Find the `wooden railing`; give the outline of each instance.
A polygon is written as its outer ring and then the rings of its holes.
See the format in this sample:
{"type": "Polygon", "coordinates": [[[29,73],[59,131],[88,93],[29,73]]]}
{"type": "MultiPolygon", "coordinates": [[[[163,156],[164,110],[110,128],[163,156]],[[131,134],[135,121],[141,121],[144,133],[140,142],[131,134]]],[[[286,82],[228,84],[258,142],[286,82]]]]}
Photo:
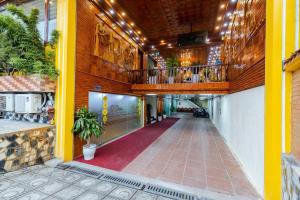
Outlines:
{"type": "Polygon", "coordinates": [[[129,79],[132,84],[163,84],[186,83],[190,83],[213,82],[227,82],[227,65],[196,65],[198,66],[184,67],[179,67],[155,69],[141,70],[134,70],[130,71],[129,75],[129,79]]]}

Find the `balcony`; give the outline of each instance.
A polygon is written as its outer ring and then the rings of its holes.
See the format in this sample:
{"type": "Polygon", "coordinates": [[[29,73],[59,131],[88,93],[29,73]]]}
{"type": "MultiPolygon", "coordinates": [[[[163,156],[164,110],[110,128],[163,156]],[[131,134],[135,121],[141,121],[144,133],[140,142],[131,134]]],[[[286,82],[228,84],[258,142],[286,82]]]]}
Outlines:
{"type": "Polygon", "coordinates": [[[130,73],[130,82],[133,84],[132,87],[133,92],[137,94],[145,94],[149,93],[162,94],[188,94],[199,93],[220,94],[224,94],[228,93],[229,88],[229,84],[227,81],[227,65],[196,65],[198,66],[184,67],[175,67],[167,69],[165,68],[159,69],[137,70],[132,70],[130,73]]]}

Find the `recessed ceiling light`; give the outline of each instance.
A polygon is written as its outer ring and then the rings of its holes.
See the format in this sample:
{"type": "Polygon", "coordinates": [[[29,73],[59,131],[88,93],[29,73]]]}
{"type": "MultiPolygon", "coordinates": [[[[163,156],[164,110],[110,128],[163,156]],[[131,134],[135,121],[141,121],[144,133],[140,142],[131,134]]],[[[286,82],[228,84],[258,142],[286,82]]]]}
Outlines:
{"type": "Polygon", "coordinates": [[[114,3],[114,0],[110,0],[111,3],[114,3]]]}
{"type": "Polygon", "coordinates": [[[150,47],[153,49],[156,47],[153,45],[150,47]]]}
{"type": "Polygon", "coordinates": [[[216,26],[215,29],[218,30],[219,30],[219,26],[216,26]]]}
{"type": "Polygon", "coordinates": [[[228,23],[224,23],[224,25],[222,26],[227,27],[228,25],[228,23]]]}
{"type": "Polygon", "coordinates": [[[129,29],[129,33],[132,33],[134,31],[130,30],[129,29]]]}
{"type": "Polygon", "coordinates": [[[162,40],[159,42],[163,43],[166,41],[162,40]]]}
{"type": "Polygon", "coordinates": [[[219,21],[223,18],[220,16],[216,19],[219,21]]]}
{"type": "Polygon", "coordinates": [[[109,10],[110,14],[112,14],[112,15],[116,12],[112,9],[109,10]]]}
{"type": "Polygon", "coordinates": [[[123,21],[120,22],[121,25],[125,25],[125,22],[123,21]]]}
{"type": "Polygon", "coordinates": [[[222,9],[226,8],[225,7],[225,4],[223,4],[219,7],[222,9]]]}
{"type": "Polygon", "coordinates": [[[124,12],[122,12],[121,15],[124,16],[127,14],[124,12]]]}
{"type": "Polygon", "coordinates": [[[134,39],[138,40],[141,38],[137,37],[134,39]]]}
{"type": "Polygon", "coordinates": [[[231,0],[231,3],[235,3],[237,1],[235,0],[231,0]]]}
{"type": "Polygon", "coordinates": [[[144,43],[141,43],[142,46],[144,46],[144,43]]]}
{"type": "Polygon", "coordinates": [[[132,26],[134,26],[134,23],[132,22],[129,24],[132,26]]]}
{"type": "Polygon", "coordinates": [[[138,34],[141,34],[141,31],[137,31],[138,34]]]}
{"type": "Polygon", "coordinates": [[[148,39],[145,37],[142,39],[146,41],[148,39]]]}

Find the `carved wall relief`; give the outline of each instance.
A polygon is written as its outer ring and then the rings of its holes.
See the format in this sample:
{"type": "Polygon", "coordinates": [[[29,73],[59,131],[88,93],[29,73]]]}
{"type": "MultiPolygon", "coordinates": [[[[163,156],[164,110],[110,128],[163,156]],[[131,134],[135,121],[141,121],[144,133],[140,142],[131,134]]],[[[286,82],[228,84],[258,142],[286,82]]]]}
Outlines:
{"type": "Polygon", "coordinates": [[[94,47],[94,55],[104,60],[123,68],[129,69],[136,69],[137,65],[137,56],[138,48],[131,43],[126,39],[118,33],[104,21],[103,22],[100,18],[97,22],[95,30],[94,47]]]}

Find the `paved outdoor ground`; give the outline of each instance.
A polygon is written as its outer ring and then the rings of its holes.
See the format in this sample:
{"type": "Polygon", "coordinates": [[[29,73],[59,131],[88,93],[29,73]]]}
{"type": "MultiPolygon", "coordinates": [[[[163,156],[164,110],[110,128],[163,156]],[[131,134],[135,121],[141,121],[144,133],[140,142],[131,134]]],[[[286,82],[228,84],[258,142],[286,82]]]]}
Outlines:
{"type": "Polygon", "coordinates": [[[44,199],[51,200],[68,200],[72,199],[81,200],[98,200],[102,199],[107,200],[130,200],[128,199],[137,200],[169,200],[171,199],[155,195],[138,190],[93,178],[80,174],[60,169],[47,167],[43,165],[39,165],[29,168],[0,175],[0,199],[3,200],[13,199],[24,200],[40,200],[44,199]]]}

